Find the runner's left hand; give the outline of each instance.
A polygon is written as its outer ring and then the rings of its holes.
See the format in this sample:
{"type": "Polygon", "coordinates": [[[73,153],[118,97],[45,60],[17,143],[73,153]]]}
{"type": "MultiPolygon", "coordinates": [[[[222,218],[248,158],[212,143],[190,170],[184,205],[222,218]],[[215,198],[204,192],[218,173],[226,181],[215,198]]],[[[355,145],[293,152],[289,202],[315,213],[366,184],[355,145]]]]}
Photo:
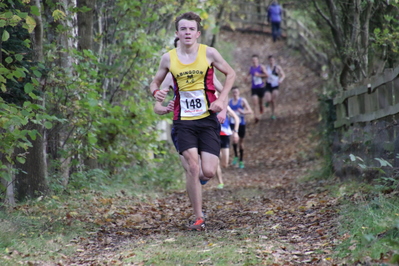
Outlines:
{"type": "Polygon", "coordinates": [[[220,124],[223,124],[224,123],[226,118],[227,108],[224,108],[222,111],[217,114],[217,118],[220,124]]]}
{"type": "Polygon", "coordinates": [[[222,101],[219,99],[218,99],[211,103],[211,104],[209,108],[209,110],[210,110],[216,113],[222,111],[224,107],[223,101],[222,101]]]}

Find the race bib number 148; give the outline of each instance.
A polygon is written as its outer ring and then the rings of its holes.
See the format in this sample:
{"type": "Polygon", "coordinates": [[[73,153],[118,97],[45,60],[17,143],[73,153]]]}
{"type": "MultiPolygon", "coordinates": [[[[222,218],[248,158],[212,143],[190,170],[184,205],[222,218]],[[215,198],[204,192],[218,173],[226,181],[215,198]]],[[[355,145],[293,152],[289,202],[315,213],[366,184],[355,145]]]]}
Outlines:
{"type": "Polygon", "coordinates": [[[200,91],[180,91],[180,96],[181,116],[184,117],[193,117],[198,116],[204,114],[207,110],[207,106],[205,98],[204,91],[202,90],[198,90],[200,91]]]}

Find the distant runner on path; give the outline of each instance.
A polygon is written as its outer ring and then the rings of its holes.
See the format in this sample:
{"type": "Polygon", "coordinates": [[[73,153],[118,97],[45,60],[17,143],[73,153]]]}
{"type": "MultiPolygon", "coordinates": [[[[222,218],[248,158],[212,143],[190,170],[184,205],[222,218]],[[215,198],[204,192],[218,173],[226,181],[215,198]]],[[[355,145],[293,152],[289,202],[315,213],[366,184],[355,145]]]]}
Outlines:
{"type": "Polygon", "coordinates": [[[268,57],[269,63],[266,67],[266,70],[268,74],[268,77],[266,83],[265,91],[265,95],[266,107],[270,106],[271,108],[271,119],[276,120],[275,109],[277,105],[277,99],[279,95],[279,86],[283,81],[285,78],[285,74],[281,66],[277,65],[276,62],[275,58],[271,55],[268,57]]]}
{"type": "Polygon", "coordinates": [[[267,11],[267,18],[270,23],[271,23],[273,40],[275,42],[281,35],[281,29],[282,13],[282,9],[281,7],[276,0],[274,0],[270,6],[267,11]]]}
{"type": "MultiPolygon", "coordinates": [[[[233,87],[232,90],[233,98],[229,100],[229,107],[238,115],[240,119],[240,123],[238,131],[239,139],[238,143],[233,141],[234,158],[232,164],[235,165],[238,163],[239,168],[244,169],[244,163],[243,159],[244,155],[244,139],[246,132],[246,126],[245,115],[252,114],[253,112],[251,108],[246,99],[240,96],[240,92],[238,87],[233,87]],[[239,146],[239,156],[238,158],[237,146],[239,146]]],[[[235,122],[231,120],[231,128],[234,129],[235,127],[235,122]]]]}
{"type": "Polygon", "coordinates": [[[259,63],[259,56],[255,54],[252,57],[252,64],[246,77],[247,82],[249,77],[251,80],[251,94],[254,111],[255,119],[255,123],[259,122],[260,117],[264,110],[263,102],[264,94],[265,94],[264,87],[265,85],[263,79],[268,77],[265,67],[259,63]]]}
{"type": "Polygon", "coordinates": [[[218,189],[224,189],[224,184],[222,170],[222,166],[224,169],[228,167],[229,160],[230,140],[230,136],[232,136],[234,144],[235,142],[236,144],[239,140],[238,132],[239,128],[240,119],[232,109],[227,105],[227,116],[225,120],[221,125],[220,140],[221,138],[221,151],[220,155],[219,162],[216,174],[219,182],[218,189]],[[231,121],[234,121],[234,128],[231,128],[231,121]]]}

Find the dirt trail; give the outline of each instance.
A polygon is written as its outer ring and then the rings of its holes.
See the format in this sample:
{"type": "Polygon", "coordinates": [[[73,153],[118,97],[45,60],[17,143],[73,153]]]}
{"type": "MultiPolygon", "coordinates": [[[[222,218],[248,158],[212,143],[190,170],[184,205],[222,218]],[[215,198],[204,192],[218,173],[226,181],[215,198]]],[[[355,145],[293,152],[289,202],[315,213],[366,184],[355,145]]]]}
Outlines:
{"type": "MultiPolygon", "coordinates": [[[[205,191],[203,200],[233,201],[242,203],[242,209],[234,209],[230,215],[238,218],[234,224],[224,225],[231,228],[237,226],[242,228],[242,224],[253,226],[253,230],[261,235],[265,234],[275,242],[280,252],[274,251],[275,262],[281,265],[298,265],[298,263],[310,263],[316,265],[332,265],[331,250],[338,239],[332,225],[336,214],[334,207],[335,202],[324,190],[321,182],[297,182],[314,170],[319,162],[316,155],[318,141],[315,135],[319,119],[318,104],[316,90],[320,90],[322,81],[314,72],[305,67],[299,55],[292,56],[281,40],[274,44],[269,36],[240,33],[225,32],[221,38],[225,40],[233,40],[237,42],[235,54],[235,68],[238,74],[237,83],[244,92],[246,99],[251,104],[249,85],[243,82],[245,73],[247,73],[252,54],[258,54],[262,62],[266,62],[267,56],[273,54],[286,73],[286,79],[280,89],[279,104],[276,111],[277,120],[270,120],[270,109],[266,108],[260,122],[256,124],[252,121],[247,125],[247,133],[245,143],[245,169],[238,169],[231,166],[224,171],[225,189],[219,191],[211,188],[205,191]]],[[[225,217],[229,214],[214,210],[216,216],[225,217]]],[[[216,187],[216,179],[209,187],[216,187]]]]}
{"type": "MultiPolygon", "coordinates": [[[[292,56],[282,42],[272,43],[270,36],[230,32],[223,32],[221,38],[226,41],[236,42],[234,56],[234,67],[238,75],[236,84],[242,89],[244,95],[250,103],[249,85],[244,83],[244,76],[247,72],[251,61],[251,55],[255,53],[260,55],[261,63],[265,62],[268,55],[272,53],[288,75],[280,90],[280,102],[276,112],[277,120],[270,120],[270,110],[266,109],[260,122],[255,125],[251,120],[247,127],[245,158],[245,169],[239,169],[231,166],[224,171],[225,189],[217,189],[217,179],[212,179],[204,188],[204,207],[207,217],[207,233],[214,235],[243,231],[247,234],[255,237],[259,251],[258,257],[266,262],[272,261],[275,265],[298,265],[304,263],[311,265],[332,265],[331,252],[338,238],[333,226],[336,215],[335,200],[329,197],[320,182],[297,182],[316,167],[319,162],[316,157],[317,139],[314,134],[319,120],[318,105],[315,90],[319,88],[322,81],[317,75],[303,65],[300,55],[292,56]]],[[[124,244],[164,234],[186,234],[183,223],[192,219],[190,206],[185,191],[180,191],[151,203],[141,203],[136,206],[116,206],[115,199],[113,209],[123,209],[123,214],[115,215],[109,224],[104,223],[103,228],[93,239],[81,240],[80,244],[83,250],[78,257],[70,259],[68,265],[88,265],[112,258],[115,250],[120,249],[124,244]]]]}

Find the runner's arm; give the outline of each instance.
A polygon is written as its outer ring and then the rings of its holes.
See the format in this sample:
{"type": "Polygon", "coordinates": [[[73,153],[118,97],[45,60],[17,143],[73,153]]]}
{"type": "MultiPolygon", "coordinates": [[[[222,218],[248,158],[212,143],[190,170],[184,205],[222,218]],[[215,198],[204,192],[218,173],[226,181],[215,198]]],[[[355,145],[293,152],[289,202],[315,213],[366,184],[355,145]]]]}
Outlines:
{"type": "Polygon", "coordinates": [[[278,65],[277,68],[280,76],[279,79],[279,84],[284,80],[286,76],[285,77],[285,73],[282,68],[278,65]]]}
{"type": "Polygon", "coordinates": [[[211,47],[207,47],[207,54],[208,62],[225,75],[226,77],[222,91],[221,91],[218,99],[212,103],[211,102],[210,110],[217,112],[222,110],[227,104],[228,95],[234,83],[236,75],[235,72],[228,63],[227,63],[216,49],[211,47]]]}
{"type": "Polygon", "coordinates": [[[166,95],[170,88],[166,88],[160,89],[160,87],[165,78],[169,71],[170,59],[168,52],[161,57],[161,59],[160,64],[157,72],[154,77],[153,81],[150,84],[150,91],[157,101],[161,102],[165,99],[166,95]]]}
{"type": "Polygon", "coordinates": [[[232,135],[233,139],[234,142],[238,142],[239,138],[238,133],[240,121],[240,119],[237,115],[230,107],[231,106],[227,106],[227,111],[229,115],[233,117],[235,122],[234,125],[234,130],[232,135]]]}
{"type": "Polygon", "coordinates": [[[235,120],[234,127],[235,125],[234,129],[234,132],[238,133],[240,121],[240,119],[237,115],[230,107],[229,105],[227,108],[228,115],[229,114],[232,118],[233,116],[234,122],[235,120]]]}
{"type": "Polygon", "coordinates": [[[155,113],[159,115],[163,115],[166,114],[170,112],[169,108],[167,106],[163,106],[161,102],[157,101],[156,101],[154,105],[154,109],[153,107],[155,113]]]}
{"type": "Polygon", "coordinates": [[[250,106],[245,98],[242,98],[244,106],[244,110],[243,113],[246,114],[252,114],[253,112],[252,108],[250,106]]]}
{"type": "MultiPolygon", "coordinates": [[[[214,72],[214,76],[213,80],[215,88],[217,92],[219,95],[223,88],[223,86],[219,80],[217,78],[215,73],[214,72]]],[[[227,108],[224,108],[223,107],[222,111],[221,111],[217,114],[217,118],[220,123],[223,124],[226,118],[227,112],[227,108]]],[[[227,107],[227,103],[226,106],[227,107]]],[[[227,99],[226,100],[227,102],[227,99]]]]}
{"type": "Polygon", "coordinates": [[[265,66],[264,65],[260,65],[261,67],[261,69],[263,73],[262,72],[262,77],[267,78],[268,76],[268,74],[265,66]]]}

